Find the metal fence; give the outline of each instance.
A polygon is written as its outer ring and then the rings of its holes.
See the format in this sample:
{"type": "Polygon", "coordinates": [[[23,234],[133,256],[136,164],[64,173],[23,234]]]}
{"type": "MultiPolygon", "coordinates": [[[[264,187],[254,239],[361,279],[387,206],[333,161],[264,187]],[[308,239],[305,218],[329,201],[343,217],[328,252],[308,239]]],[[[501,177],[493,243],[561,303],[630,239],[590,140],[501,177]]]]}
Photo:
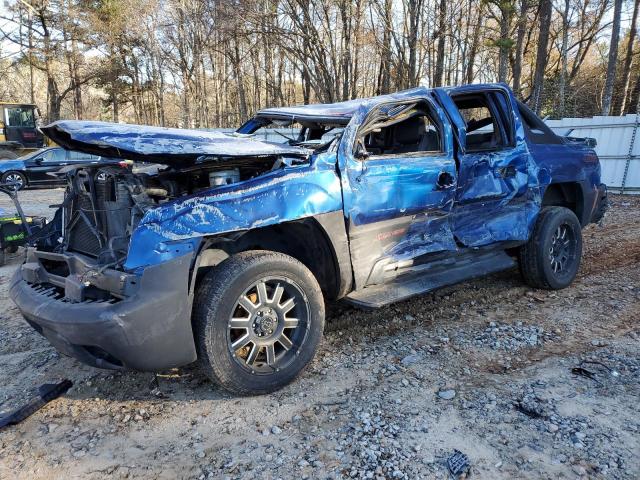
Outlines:
{"type": "Polygon", "coordinates": [[[640,194],[640,139],[638,134],[640,118],[635,114],[629,114],[625,116],[599,116],[588,118],[564,118],[560,120],[547,120],[546,122],[557,134],[566,135],[570,130],[570,135],[576,137],[591,137],[597,140],[596,151],[600,159],[602,167],[602,181],[607,184],[610,190],[623,193],[631,193],[640,194]]]}

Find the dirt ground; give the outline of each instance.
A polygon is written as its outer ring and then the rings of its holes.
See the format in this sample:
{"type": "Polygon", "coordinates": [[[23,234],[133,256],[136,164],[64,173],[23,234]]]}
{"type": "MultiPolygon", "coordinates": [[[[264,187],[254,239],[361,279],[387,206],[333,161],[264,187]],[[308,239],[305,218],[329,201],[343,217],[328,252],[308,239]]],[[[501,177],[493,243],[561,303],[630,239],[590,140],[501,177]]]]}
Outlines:
{"type": "MultiPolygon", "coordinates": [[[[325,340],[315,360],[298,381],[273,395],[240,399],[225,392],[188,367],[158,376],[146,373],[116,373],[89,368],[59,354],[24,322],[6,293],[10,277],[21,260],[15,256],[0,271],[0,411],[12,411],[40,384],[69,377],[75,385],[68,393],[18,425],[0,431],[0,478],[199,478],[449,478],[444,461],[457,449],[469,456],[472,478],[638,478],[640,474],[640,267],[640,197],[613,196],[611,209],[601,225],[590,225],[584,232],[585,251],[580,275],[571,288],[555,292],[533,290],[524,285],[515,270],[449,288],[373,312],[363,312],[342,304],[330,306],[325,340]]],[[[30,214],[47,213],[47,205],[61,201],[61,190],[23,192],[24,208],[30,214]]],[[[3,198],[0,207],[13,211],[3,198]]]]}

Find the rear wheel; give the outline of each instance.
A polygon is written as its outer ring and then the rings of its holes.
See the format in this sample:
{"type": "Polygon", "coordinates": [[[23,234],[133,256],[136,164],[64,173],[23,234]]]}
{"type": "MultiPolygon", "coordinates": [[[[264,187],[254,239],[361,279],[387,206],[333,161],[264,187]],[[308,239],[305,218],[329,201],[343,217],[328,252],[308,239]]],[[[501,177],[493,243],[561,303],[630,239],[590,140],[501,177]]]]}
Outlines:
{"type": "Polygon", "coordinates": [[[262,394],[277,390],[294,380],[315,355],[322,337],[324,325],[324,304],[320,288],[314,276],[304,265],[291,257],[276,252],[250,251],[232,256],[206,274],[197,289],[194,307],[194,328],[201,367],[209,377],[230,391],[241,394],[262,394]]]}
{"type": "Polygon", "coordinates": [[[581,225],[573,211],[563,207],[545,207],[540,212],[531,237],[527,243],[520,249],[519,262],[522,275],[525,281],[533,287],[547,289],[561,289],[567,287],[574,279],[579,269],[582,252],[582,242],[581,225]]]}
{"type": "Polygon", "coordinates": [[[20,172],[16,171],[10,171],[5,173],[2,177],[2,182],[5,184],[12,185],[14,189],[19,190],[23,189],[27,185],[27,181],[25,175],[20,172]]]}

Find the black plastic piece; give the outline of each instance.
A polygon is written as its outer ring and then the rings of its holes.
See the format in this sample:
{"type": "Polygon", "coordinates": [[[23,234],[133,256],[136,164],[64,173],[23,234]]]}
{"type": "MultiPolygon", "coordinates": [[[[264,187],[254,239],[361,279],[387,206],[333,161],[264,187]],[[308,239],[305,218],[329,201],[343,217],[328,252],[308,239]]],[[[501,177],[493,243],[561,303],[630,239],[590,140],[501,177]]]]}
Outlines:
{"type": "Polygon", "coordinates": [[[58,383],[54,384],[44,384],[38,388],[38,396],[31,399],[23,406],[8,414],[0,417],[0,429],[12,425],[18,424],[30,416],[48,403],[66,393],[72,386],[73,384],[70,380],[66,379],[58,383]]]}
{"type": "Polygon", "coordinates": [[[449,471],[453,476],[457,478],[467,473],[470,468],[470,464],[468,456],[456,449],[452,455],[447,459],[447,466],[449,471]]]}

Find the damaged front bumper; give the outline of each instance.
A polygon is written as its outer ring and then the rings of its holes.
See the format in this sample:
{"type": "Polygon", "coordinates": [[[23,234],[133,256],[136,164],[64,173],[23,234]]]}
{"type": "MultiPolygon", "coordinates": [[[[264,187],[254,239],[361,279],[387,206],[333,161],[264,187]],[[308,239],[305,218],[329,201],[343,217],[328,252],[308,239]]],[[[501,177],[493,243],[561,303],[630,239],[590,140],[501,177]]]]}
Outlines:
{"type": "Polygon", "coordinates": [[[94,367],[113,369],[131,369],[143,371],[156,371],[188,364],[197,359],[191,324],[191,298],[189,294],[189,276],[193,252],[144,269],[140,275],[127,274],[116,270],[96,268],[82,256],[41,252],[32,248],[27,251],[27,260],[16,272],[11,281],[10,295],[29,324],[46,338],[61,352],[94,367]]]}

